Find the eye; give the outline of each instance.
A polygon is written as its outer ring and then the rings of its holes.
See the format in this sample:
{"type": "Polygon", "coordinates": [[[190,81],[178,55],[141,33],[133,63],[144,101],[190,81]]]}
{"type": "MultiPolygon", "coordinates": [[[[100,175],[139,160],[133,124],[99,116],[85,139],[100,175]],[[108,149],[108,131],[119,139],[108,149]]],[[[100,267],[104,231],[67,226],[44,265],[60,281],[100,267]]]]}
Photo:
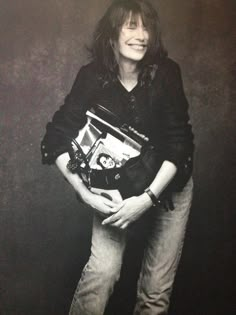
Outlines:
{"type": "Polygon", "coordinates": [[[133,22],[130,22],[127,26],[128,29],[136,29],[137,27],[137,23],[133,22]]]}

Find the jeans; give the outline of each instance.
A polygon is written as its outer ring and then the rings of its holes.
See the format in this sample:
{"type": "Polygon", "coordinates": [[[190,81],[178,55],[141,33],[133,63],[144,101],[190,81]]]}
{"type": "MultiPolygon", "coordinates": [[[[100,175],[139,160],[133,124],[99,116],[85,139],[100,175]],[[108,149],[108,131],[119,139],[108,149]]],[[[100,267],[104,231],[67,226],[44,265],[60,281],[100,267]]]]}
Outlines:
{"type": "MultiPolygon", "coordinates": [[[[171,211],[164,208],[151,208],[150,231],[147,244],[144,253],[138,284],[136,305],[134,311],[134,315],[167,315],[171,292],[183,245],[185,232],[192,200],[193,183],[191,178],[186,185],[182,192],[174,193],[172,197],[175,209],[171,211]]],[[[114,285],[119,279],[123,256],[126,245],[127,232],[113,227],[101,225],[102,218],[95,213],[93,224],[91,254],[88,262],[85,266],[73,298],[69,315],[101,315],[103,314],[109,298],[112,293],[114,285]]]]}

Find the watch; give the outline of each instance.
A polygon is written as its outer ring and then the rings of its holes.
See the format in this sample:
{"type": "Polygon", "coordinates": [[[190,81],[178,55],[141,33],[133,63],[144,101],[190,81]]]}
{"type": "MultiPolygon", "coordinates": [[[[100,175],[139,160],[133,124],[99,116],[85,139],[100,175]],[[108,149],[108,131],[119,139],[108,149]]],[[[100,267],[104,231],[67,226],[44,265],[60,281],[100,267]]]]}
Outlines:
{"type": "Polygon", "coordinates": [[[156,205],[160,204],[160,200],[158,200],[158,199],[154,194],[149,187],[145,189],[144,192],[146,192],[150,198],[153,204],[153,206],[158,206],[156,205]]]}

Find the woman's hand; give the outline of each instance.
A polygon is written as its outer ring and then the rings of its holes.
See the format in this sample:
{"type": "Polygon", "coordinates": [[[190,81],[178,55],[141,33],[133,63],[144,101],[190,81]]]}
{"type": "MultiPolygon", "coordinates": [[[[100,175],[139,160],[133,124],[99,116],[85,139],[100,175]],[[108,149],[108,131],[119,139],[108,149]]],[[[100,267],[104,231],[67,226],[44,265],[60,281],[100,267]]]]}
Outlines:
{"type": "Polygon", "coordinates": [[[145,193],[143,193],[143,194],[139,196],[135,196],[124,200],[119,204],[112,208],[111,210],[114,214],[110,216],[101,223],[104,225],[109,224],[109,225],[123,229],[127,228],[129,224],[135,221],[145,212],[152,206],[152,202],[149,196],[145,193]]]}
{"type": "Polygon", "coordinates": [[[114,210],[113,210],[117,205],[118,204],[113,201],[112,201],[107,198],[97,194],[91,193],[93,192],[88,191],[83,197],[81,195],[83,201],[90,206],[100,213],[102,215],[106,217],[114,213],[114,210]]]}

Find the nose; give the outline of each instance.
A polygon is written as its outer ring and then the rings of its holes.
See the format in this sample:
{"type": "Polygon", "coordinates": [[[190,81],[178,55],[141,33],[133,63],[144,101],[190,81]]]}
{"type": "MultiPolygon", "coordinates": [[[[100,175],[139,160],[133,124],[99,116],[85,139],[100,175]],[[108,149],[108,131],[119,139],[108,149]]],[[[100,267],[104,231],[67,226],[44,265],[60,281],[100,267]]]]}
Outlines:
{"type": "Polygon", "coordinates": [[[148,39],[148,33],[144,27],[143,26],[139,26],[138,28],[137,26],[136,33],[136,38],[141,41],[144,41],[148,39]]]}

